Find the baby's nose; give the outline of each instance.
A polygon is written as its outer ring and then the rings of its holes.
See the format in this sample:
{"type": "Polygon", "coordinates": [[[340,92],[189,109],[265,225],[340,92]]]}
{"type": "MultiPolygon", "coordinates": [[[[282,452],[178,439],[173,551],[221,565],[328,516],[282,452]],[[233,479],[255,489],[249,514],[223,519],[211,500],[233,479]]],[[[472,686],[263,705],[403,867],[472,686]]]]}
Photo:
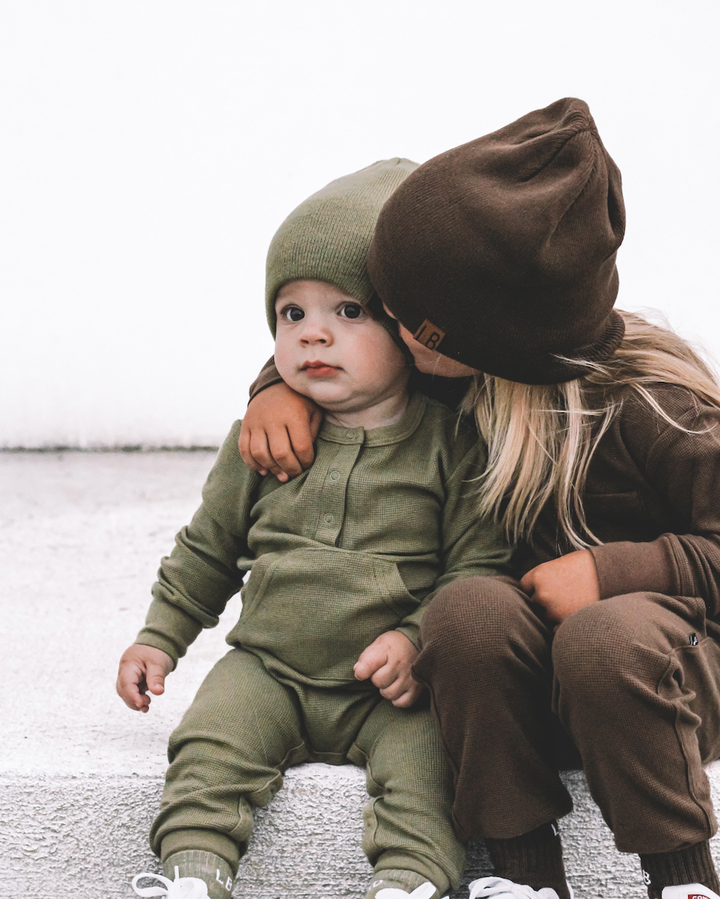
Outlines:
{"type": "Polygon", "coordinates": [[[305,326],[302,331],[300,336],[302,341],[308,343],[317,343],[324,344],[329,342],[330,338],[330,333],[328,329],[323,326],[320,322],[310,320],[306,320],[305,326]]]}

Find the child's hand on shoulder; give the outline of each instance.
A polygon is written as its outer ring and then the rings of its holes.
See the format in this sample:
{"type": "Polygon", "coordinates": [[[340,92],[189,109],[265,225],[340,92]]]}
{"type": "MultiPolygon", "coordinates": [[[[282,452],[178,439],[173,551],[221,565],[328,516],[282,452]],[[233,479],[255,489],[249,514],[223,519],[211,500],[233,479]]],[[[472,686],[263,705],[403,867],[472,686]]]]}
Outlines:
{"type": "Polygon", "coordinates": [[[530,600],[541,607],[548,622],[555,627],[584,607],[592,604],[600,599],[599,585],[593,556],[589,551],[583,550],[570,553],[553,560],[543,563],[527,572],[520,581],[520,586],[527,594],[530,600]]]}
{"type": "Polygon", "coordinates": [[[247,466],[263,475],[274,474],[280,482],[285,482],[309,468],[314,458],[314,442],[323,419],[323,413],[313,401],[299,394],[282,382],[268,387],[253,398],[244,416],[239,441],[239,451],[247,466]]]}
{"type": "Polygon", "coordinates": [[[418,650],[406,636],[398,631],[390,631],[381,635],[362,652],[354,667],[355,677],[359,680],[369,679],[379,689],[381,696],[391,701],[396,707],[403,708],[410,707],[420,695],[423,688],[412,676],[411,668],[418,654],[418,650]]]}
{"type": "Polygon", "coordinates": [[[147,712],[151,701],[148,691],[156,695],[163,694],[165,677],[174,669],[174,663],[171,657],[163,651],[147,645],[133,644],[123,654],[120,661],[116,689],[119,695],[128,707],[136,711],[147,712]]]}

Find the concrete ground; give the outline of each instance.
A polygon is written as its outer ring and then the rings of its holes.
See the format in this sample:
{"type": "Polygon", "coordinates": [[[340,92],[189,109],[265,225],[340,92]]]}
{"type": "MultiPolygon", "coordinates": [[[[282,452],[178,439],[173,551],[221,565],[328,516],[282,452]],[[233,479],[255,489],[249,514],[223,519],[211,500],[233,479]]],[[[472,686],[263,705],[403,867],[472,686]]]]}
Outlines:
{"type": "MultiPolygon", "coordinates": [[[[113,689],[118,658],[140,628],[160,557],[170,550],[175,533],[199,503],[200,489],[213,460],[213,453],[67,453],[0,453],[0,600],[4,623],[0,631],[1,724],[0,729],[0,899],[83,899],[132,896],[129,883],[134,873],[159,869],[146,844],[147,829],[159,802],[167,738],[209,667],[226,651],[224,636],[240,612],[239,598],[233,598],[217,630],[204,632],[168,681],[166,695],[154,699],[148,716],[128,710],[113,689]]],[[[235,894],[272,899],[291,892],[297,899],[361,899],[370,870],[359,848],[364,782],[359,769],[310,765],[289,771],[285,788],[258,817],[258,829],[242,866],[235,894]]],[[[609,834],[588,796],[582,773],[565,776],[576,802],[576,812],[562,823],[567,862],[577,899],[643,898],[636,859],[616,854],[609,834]]],[[[483,847],[474,847],[465,881],[488,871],[483,847]]],[[[719,801],[720,770],[713,766],[711,777],[719,801]]],[[[716,860],[720,861],[720,846],[713,840],[716,860]]]]}

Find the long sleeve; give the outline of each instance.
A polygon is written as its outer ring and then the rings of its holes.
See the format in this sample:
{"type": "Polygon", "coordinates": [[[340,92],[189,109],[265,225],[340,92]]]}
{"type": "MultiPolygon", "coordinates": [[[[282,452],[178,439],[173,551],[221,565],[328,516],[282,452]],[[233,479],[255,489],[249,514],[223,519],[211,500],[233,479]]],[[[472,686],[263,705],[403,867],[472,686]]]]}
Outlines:
{"type": "Polygon", "coordinates": [[[665,411],[680,427],[666,421],[647,405],[636,401],[624,427],[625,441],[647,483],[639,493],[641,503],[651,517],[664,525],[664,532],[652,540],[639,541],[625,540],[611,541],[592,549],[596,564],[602,598],[641,590],[659,592],[668,595],[704,598],[709,617],[720,615],[720,433],[720,411],[696,401],[688,391],[677,388],[661,388],[655,394],[665,411]],[[657,499],[657,512],[653,508],[653,494],[657,499]]]}
{"type": "Polygon", "coordinates": [[[144,627],[139,634],[136,642],[156,647],[166,652],[177,662],[203,628],[215,626],[230,597],[242,586],[242,573],[237,566],[237,559],[247,555],[247,536],[251,503],[260,477],[245,466],[236,450],[240,425],[238,421],[226,439],[203,489],[203,501],[190,523],[178,533],[173,551],[162,560],[157,580],[152,589],[153,598],[144,627]]]}

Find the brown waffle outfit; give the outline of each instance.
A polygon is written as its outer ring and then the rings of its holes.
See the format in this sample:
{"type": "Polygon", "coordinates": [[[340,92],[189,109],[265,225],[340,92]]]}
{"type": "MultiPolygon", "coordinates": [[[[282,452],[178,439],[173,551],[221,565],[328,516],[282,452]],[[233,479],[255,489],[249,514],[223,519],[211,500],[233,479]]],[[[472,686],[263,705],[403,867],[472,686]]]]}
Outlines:
{"type": "MultiPolygon", "coordinates": [[[[431,689],[445,747],[456,775],[455,821],[463,837],[513,838],[571,810],[571,800],[557,773],[554,712],[580,752],[590,789],[622,852],[657,853],[686,848],[709,838],[717,829],[704,765],[720,754],[720,411],[702,405],[685,389],[660,385],[652,391],[664,410],[692,434],[670,425],[629,389],[612,428],[602,437],[591,465],[583,498],[589,527],[605,544],[593,549],[602,599],[563,622],[554,637],[511,579],[476,578],[451,585],[435,597],[420,629],[423,648],[414,672],[431,689]]],[[[562,539],[554,510],[547,506],[537,523],[532,546],[522,545],[516,554],[520,573],[572,550],[562,539]]]]}

